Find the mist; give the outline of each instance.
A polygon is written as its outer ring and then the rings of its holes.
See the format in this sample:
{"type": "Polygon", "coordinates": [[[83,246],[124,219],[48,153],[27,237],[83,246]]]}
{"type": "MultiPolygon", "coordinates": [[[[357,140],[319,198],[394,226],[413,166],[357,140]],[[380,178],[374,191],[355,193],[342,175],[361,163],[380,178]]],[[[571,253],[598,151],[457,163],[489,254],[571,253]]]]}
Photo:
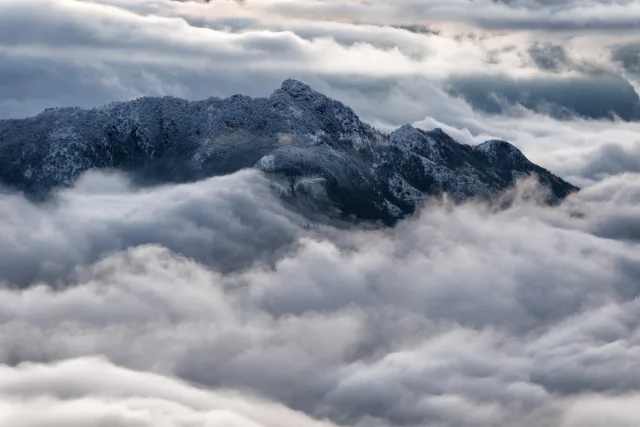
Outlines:
{"type": "Polygon", "coordinates": [[[121,175],[91,172],[48,204],[34,204],[17,193],[3,198],[3,287],[0,293],[0,362],[6,363],[0,382],[6,416],[15,425],[68,425],[105,422],[120,426],[157,425],[159,412],[167,427],[232,421],[235,425],[286,425],[291,417],[301,424],[479,426],[511,425],[590,426],[592,411],[623,427],[638,420],[629,408],[638,403],[639,373],[640,181],[638,174],[626,173],[610,177],[571,196],[556,208],[544,205],[535,180],[523,180],[503,196],[512,200],[507,210],[474,201],[456,205],[444,199],[430,201],[413,217],[392,228],[334,229],[329,220],[308,227],[308,222],[277,197],[277,189],[256,170],[199,182],[140,190],[121,175]],[[272,420],[254,419],[252,404],[275,412],[272,420]],[[230,403],[218,403],[219,394],[233,393],[230,403]],[[182,393],[199,395],[197,403],[186,402],[182,393]]]}

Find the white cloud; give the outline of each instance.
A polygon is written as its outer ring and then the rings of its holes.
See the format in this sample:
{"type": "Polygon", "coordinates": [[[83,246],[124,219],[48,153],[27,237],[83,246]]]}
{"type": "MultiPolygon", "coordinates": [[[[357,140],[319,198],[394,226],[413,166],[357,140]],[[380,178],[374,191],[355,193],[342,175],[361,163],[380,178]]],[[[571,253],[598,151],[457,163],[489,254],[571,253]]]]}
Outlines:
{"type": "Polygon", "coordinates": [[[278,404],[226,391],[205,391],[176,380],[152,374],[132,371],[116,366],[101,358],[83,358],[50,365],[25,364],[15,368],[0,365],[0,394],[3,398],[0,404],[0,424],[21,427],[79,427],[87,425],[117,427],[189,427],[193,426],[274,427],[284,426],[309,427],[331,427],[330,423],[317,421],[278,404]]]}
{"type": "MultiPolygon", "coordinates": [[[[576,396],[633,392],[640,388],[640,336],[639,311],[640,237],[637,211],[640,194],[638,175],[619,175],[578,193],[556,208],[542,207],[524,199],[503,212],[475,203],[456,207],[435,203],[392,230],[337,230],[323,225],[308,231],[279,205],[272,205],[254,173],[147,191],[124,189],[110,177],[103,177],[98,197],[81,185],[67,192],[63,212],[46,208],[37,215],[16,215],[11,226],[20,231],[63,216],[73,223],[88,213],[87,222],[71,234],[62,226],[54,237],[40,232],[42,248],[57,241],[102,243],[95,231],[109,226],[114,237],[125,238],[119,231],[127,223],[127,234],[144,236],[134,243],[126,241],[94,264],[90,258],[73,258],[77,268],[52,284],[0,290],[0,361],[14,365],[23,361],[47,362],[102,354],[118,365],[171,377],[177,376],[213,389],[227,388],[261,396],[316,417],[347,425],[436,425],[441,426],[556,425],[567,415],[571,427],[581,412],[569,404],[576,396]],[[215,212],[218,217],[236,218],[237,211],[223,206],[246,206],[251,230],[283,218],[296,243],[268,241],[276,257],[260,250],[259,238],[242,243],[251,263],[224,273],[225,258],[206,256],[207,248],[233,252],[234,241],[218,238],[199,249],[199,235],[181,233],[194,247],[163,239],[164,227],[196,218],[183,212],[215,212]],[[119,206],[134,205],[140,222],[118,219],[104,205],[109,197],[119,206]],[[241,204],[244,199],[266,199],[259,206],[241,204]]],[[[101,400],[103,380],[87,381],[81,372],[72,380],[60,380],[64,398],[101,400]],[[85,390],[78,396],[74,387],[85,390]]],[[[6,240],[2,249],[20,263],[19,247],[6,240]]],[[[536,189],[524,182],[516,193],[525,196],[536,189]]],[[[214,225],[202,224],[201,235],[220,229],[214,225]]],[[[27,391],[4,388],[15,399],[27,391]]],[[[5,208],[22,208],[14,198],[5,208]]],[[[67,370],[80,369],[70,361],[67,370]]]]}

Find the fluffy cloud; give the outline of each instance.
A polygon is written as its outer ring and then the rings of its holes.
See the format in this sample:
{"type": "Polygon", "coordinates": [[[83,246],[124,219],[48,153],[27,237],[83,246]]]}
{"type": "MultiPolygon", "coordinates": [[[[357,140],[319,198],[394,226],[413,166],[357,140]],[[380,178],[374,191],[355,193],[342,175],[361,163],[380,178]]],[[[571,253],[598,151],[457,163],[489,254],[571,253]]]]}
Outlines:
{"type": "MultiPolygon", "coordinates": [[[[198,425],[230,425],[240,427],[268,427],[277,426],[330,427],[336,425],[325,421],[318,421],[275,403],[230,391],[205,391],[168,377],[135,371],[116,366],[100,358],[82,358],[49,365],[37,364],[25,364],[14,368],[1,366],[0,389],[0,421],[4,424],[20,427],[61,426],[70,427],[91,425],[117,427],[188,427],[198,425]],[[96,378],[91,383],[86,381],[87,377],[96,378]]],[[[558,402],[562,415],[556,427],[589,427],[605,424],[615,427],[628,427],[636,425],[640,420],[636,410],[640,396],[631,394],[614,397],[599,395],[590,395],[558,402]]],[[[443,397],[431,406],[433,413],[453,413],[453,408],[461,403],[452,397],[443,397]]],[[[541,413],[525,420],[518,420],[520,425],[528,427],[549,425],[541,413]]],[[[494,412],[495,408],[482,409],[466,406],[466,413],[478,420],[494,412]]]]}
{"type": "Polygon", "coordinates": [[[294,243],[301,225],[307,223],[304,219],[283,207],[270,189],[271,183],[254,172],[247,171],[233,176],[214,178],[183,186],[169,186],[143,190],[134,189],[125,177],[89,172],[77,182],[74,191],[61,191],[53,201],[44,205],[35,204],[18,195],[5,194],[0,202],[0,261],[0,280],[23,286],[42,279],[52,283],[65,277],[76,265],[94,261],[107,253],[142,244],[156,243],[218,268],[225,272],[245,266],[257,259],[265,261],[278,257],[278,251],[294,243]]]}
{"type": "Polygon", "coordinates": [[[98,358],[84,358],[51,365],[24,364],[18,368],[1,367],[0,394],[3,398],[0,408],[0,422],[5,425],[24,427],[48,426],[55,427],[77,427],[89,425],[117,427],[186,427],[200,425],[226,425],[240,427],[274,427],[278,426],[331,427],[330,423],[317,421],[276,404],[226,391],[205,391],[176,380],[146,373],[137,372],[121,368],[98,358]],[[96,378],[88,383],[85,378],[96,378]]]}
{"type": "MultiPolygon", "coordinates": [[[[101,362],[67,362],[50,368],[17,365],[26,361],[49,362],[99,354],[124,367],[183,379],[214,389],[223,388],[276,401],[317,418],[348,425],[429,425],[438,426],[550,425],[586,426],[588,402],[596,399],[605,411],[631,404],[640,385],[640,328],[640,287],[639,180],[636,174],[617,175],[576,194],[555,209],[536,205],[533,182],[523,182],[508,195],[516,201],[507,211],[473,203],[455,207],[439,201],[426,205],[419,215],[390,230],[338,230],[324,224],[309,229],[270,197],[264,180],[252,172],[197,183],[144,191],[123,187],[120,177],[93,175],[91,188],[103,196],[89,194],[86,183],[67,191],[58,207],[30,206],[37,213],[14,215],[12,225],[21,236],[40,236],[38,247],[68,242],[63,254],[83,239],[104,249],[102,228],[122,243],[95,263],[95,257],[67,255],[75,267],[59,280],[19,289],[7,287],[0,291],[0,359],[12,375],[0,375],[0,392],[10,395],[10,411],[27,411],[53,392],[38,383],[21,389],[3,384],[28,372],[85,372],[81,368],[125,372],[101,362]],[[86,215],[75,231],[57,225],[55,235],[25,232],[26,227],[58,221],[78,222],[86,215]],[[108,209],[108,199],[120,207],[132,206],[133,220],[124,220],[108,209]],[[246,230],[222,231],[241,214],[252,216],[246,230]],[[286,248],[269,253],[261,239],[262,229],[287,235],[281,242],[269,236],[268,248],[286,248]],[[239,268],[225,252],[248,260],[239,268]],[[631,396],[618,399],[603,396],[621,393],[631,396]],[[183,232],[198,223],[198,233],[183,232]],[[246,254],[236,251],[238,238],[246,254]],[[252,229],[256,238],[246,240],[252,229]]],[[[95,403],[98,416],[106,398],[119,411],[133,404],[104,395],[105,382],[80,381],[89,375],[75,374],[74,379],[59,379],[60,400],[42,404],[50,412],[95,403]],[[69,387],[81,387],[83,392],[70,392],[69,387]]],[[[16,238],[3,241],[2,248],[19,266],[21,241],[16,238]]],[[[135,384],[155,383],[157,376],[126,372],[135,384]]],[[[21,253],[33,265],[34,245],[21,253]]],[[[4,207],[20,206],[16,195],[4,207]]]]}

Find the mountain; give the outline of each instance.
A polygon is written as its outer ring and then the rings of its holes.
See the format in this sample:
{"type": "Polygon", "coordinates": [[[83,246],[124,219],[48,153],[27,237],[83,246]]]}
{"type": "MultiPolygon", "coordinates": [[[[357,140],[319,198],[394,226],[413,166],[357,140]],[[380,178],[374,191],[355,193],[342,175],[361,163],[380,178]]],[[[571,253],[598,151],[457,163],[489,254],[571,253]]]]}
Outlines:
{"type": "Polygon", "coordinates": [[[285,185],[285,195],[292,200],[324,201],[326,208],[336,207],[343,216],[365,220],[379,220],[389,225],[413,211],[426,197],[447,193],[457,202],[472,197],[491,198],[512,185],[517,178],[534,173],[550,190],[549,203],[557,202],[578,188],[529,161],[514,145],[496,139],[476,146],[460,144],[440,129],[424,131],[406,124],[388,136],[362,122],[350,108],[315,91],[299,81],[288,79],[269,98],[253,98],[237,95],[225,99],[213,98],[192,102],[172,97],[154,98],[146,97],[93,109],[67,108],[48,109],[33,118],[0,121],[0,182],[36,197],[45,197],[53,188],[71,185],[80,174],[92,168],[114,168],[129,172],[142,184],[191,181],[253,167],[260,169],[285,185]]]}

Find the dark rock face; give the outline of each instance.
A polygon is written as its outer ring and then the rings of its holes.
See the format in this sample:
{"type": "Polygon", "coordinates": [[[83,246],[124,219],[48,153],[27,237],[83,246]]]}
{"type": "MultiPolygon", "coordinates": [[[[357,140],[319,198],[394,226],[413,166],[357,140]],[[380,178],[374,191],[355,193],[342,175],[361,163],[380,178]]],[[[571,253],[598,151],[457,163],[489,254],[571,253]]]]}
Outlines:
{"type": "Polygon", "coordinates": [[[33,118],[0,121],[0,182],[36,197],[46,196],[53,188],[70,185],[81,173],[94,168],[114,168],[129,172],[141,183],[185,182],[233,172],[243,168],[255,167],[285,182],[286,195],[325,201],[325,205],[338,208],[342,215],[364,220],[378,220],[390,224],[410,213],[427,197],[445,192],[458,202],[471,197],[490,198],[511,185],[518,177],[533,174],[551,190],[549,202],[559,201],[577,188],[528,160],[518,149],[504,141],[489,141],[474,147],[458,143],[441,130],[425,131],[406,125],[389,135],[382,134],[360,120],[350,108],[319,93],[299,81],[287,80],[268,98],[251,98],[238,95],[225,99],[210,98],[202,101],[191,102],[171,97],[138,99],[89,110],[74,108],[50,109],[33,118]]]}

